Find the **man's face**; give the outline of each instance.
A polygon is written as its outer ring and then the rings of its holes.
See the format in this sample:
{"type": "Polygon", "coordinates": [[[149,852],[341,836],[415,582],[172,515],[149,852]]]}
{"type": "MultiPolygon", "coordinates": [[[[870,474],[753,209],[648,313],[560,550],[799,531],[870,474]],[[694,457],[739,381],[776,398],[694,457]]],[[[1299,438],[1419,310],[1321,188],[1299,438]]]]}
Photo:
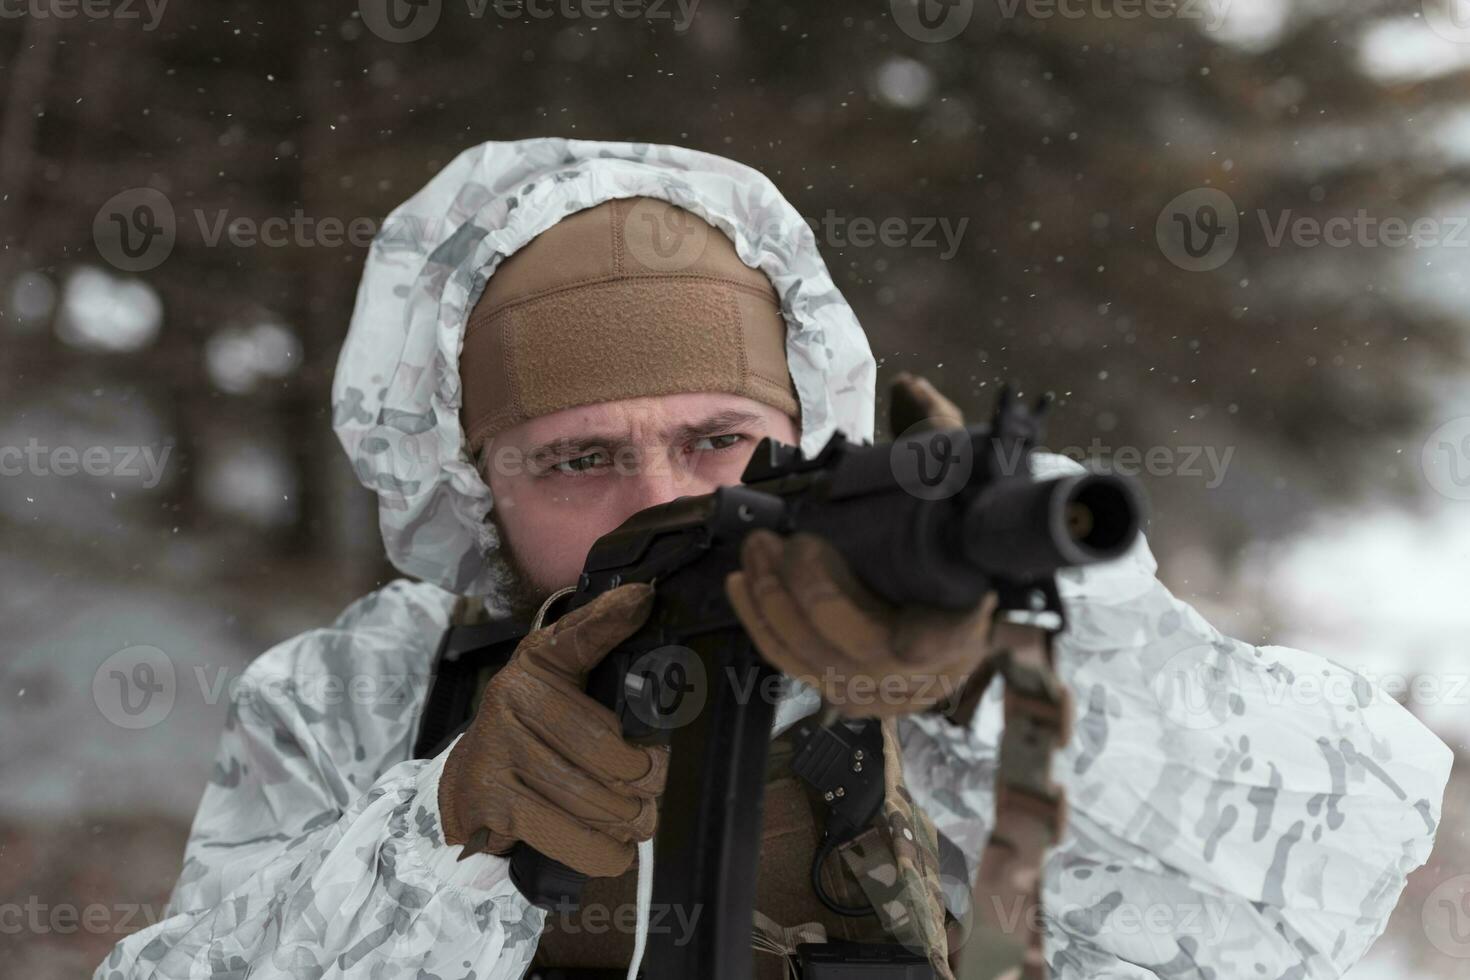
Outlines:
{"type": "Polygon", "coordinates": [[[634,513],[680,496],[703,494],[738,481],[758,441],[768,436],[789,444],[799,441],[795,420],[776,409],[747,398],[730,394],[698,393],[639,398],[575,407],[533,419],[500,432],[484,449],[480,466],[493,494],[495,516],[527,589],[540,596],[576,582],[591,545],[634,513]]]}

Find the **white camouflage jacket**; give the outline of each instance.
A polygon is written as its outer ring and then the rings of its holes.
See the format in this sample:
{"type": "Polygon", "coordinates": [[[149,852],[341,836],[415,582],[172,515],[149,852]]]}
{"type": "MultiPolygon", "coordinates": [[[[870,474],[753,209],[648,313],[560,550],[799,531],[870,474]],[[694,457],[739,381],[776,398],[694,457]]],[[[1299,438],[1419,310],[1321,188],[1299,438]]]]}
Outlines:
{"type": "MultiPolygon", "coordinates": [[[[824,268],[808,226],[761,174],[716,156],[656,145],[537,140],[472,147],[388,218],[369,255],[333,392],[334,425],[363,482],[380,495],[380,527],[391,559],[420,582],[401,580],[352,604],[332,625],[277,645],[252,664],[237,688],[167,917],[117,944],[94,980],[216,978],[316,980],[333,977],[514,980],[530,965],[544,919],[510,884],[506,860],[444,844],[436,801],[443,758],[411,759],[435,648],[456,595],[480,595],[496,610],[503,571],[488,514],[491,495],[462,450],[457,363],[465,316],[498,262],[566,214],[616,196],[658,196],[697,213],[732,237],[743,260],[771,276],[788,322],[788,359],[802,405],[802,448],[813,452],[838,428],[859,439],[872,437],[874,365],[861,329],[824,268]]],[[[1054,764],[1069,799],[1070,827],[1043,870],[1043,928],[1053,978],[1339,978],[1381,933],[1410,873],[1429,856],[1451,761],[1450,749],[1370,682],[1322,657],[1286,647],[1255,647],[1222,635],[1156,580],[1152,554],[1142,539],[1125,558],[1060,577],[1068,628],[1057,642],[1058,666],[1076,701],[1074,735],[1054,764]]],[[[913,795],[973,873],[991,825],[1001,703],[993,690],[967,730],[927,716],[902,723],[905,778],[913,795]]],[[[809,690],[783,701],[778,728],[815,707],[809,690]]],[[[1064,457],[1037,454],[1039,476],[1079,468],[1064,457]]],[[[956,879],[945,889],[958,915],[969,886],[956,879]]]]}

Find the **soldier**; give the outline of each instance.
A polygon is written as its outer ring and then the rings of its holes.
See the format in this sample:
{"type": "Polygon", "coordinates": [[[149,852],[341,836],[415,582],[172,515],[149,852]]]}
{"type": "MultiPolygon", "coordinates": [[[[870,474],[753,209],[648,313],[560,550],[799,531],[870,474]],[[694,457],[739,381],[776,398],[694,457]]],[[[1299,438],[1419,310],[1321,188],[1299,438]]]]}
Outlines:
{"type": "MultiPolygon", "coordinates": [[[[720,157],[667,146],[533,140],[484,144],[465,152],[390,217],[369,256],[333,391],[334,425],[362,482],[377,493],[387,554],[407,576],[352,604],[332,625],[282,643],[254,662],[237,692],[166,919],[120,942],[96,977],[468,977],[509,980],[544,966],[587,977],[633,975],[650,929],[694,929],[703,910],[665,910],[657,925],[637,890],[668,764],[662,750],[625,743],[613,715],[582,692],[586,672],[648,617],[652,588],[626,585],[527,635],[508,665],[488,680],[469,729],[431,759],[411,758],[438,638],[456,615],[532,617],[552,592],[575,582],[592,541],[650,505],[735,482],[762,436],[819,448],[834,431],[872,437],[875,367],[861,328],[825,270],[807,225],[763,175],[720,157]],[[510,881],[506,853],[520,841],[592,877],[579,913],[535,908],[510,881]]],[[[1075,724],[1054,765],[1071,804],[1068,831],[1015,894],[1041,893],[1042,906],[983,909],[1062,980],[1102,977],[1340,976],[1365,953],[1433,843],[1451,752],[1404,709],[1344,668],[1301,650],[1253,646],[1223,636],[1157,581],[1143,539],[1122,559],[1060,576],[1068,629],[1056,641],[1057,670],[1075,695],[1075,724]],[[1292,697],[1293,678],[1326,676],[1352,699],[1292,697]]],[[[972,878],[993,827],[999,692],[991,691],[965,726],[925,710],[976,669],[990,638],[991,602],[961,613],[891,607],[865,592],[832,549],[813,539],[752,534],[726,590],[762,656],[792,679],[778,705],[752,936],[759,977],[785,977],[796,942],[888,940],[922,951],[936,977],[952,977],[972,878]],[[781,740],[823,700],[852,716],[883,716],[885,800],[872,831],[820,863],[820,893],[805,873],[819,844],[814,804],[779,767],[781,740]],[[856,698],[854,681],[895,680],[876,701],[856,698]]],[[[899,381],[923,412],[957,423],[955,408],[922,380],[899,381]]],[[[1038,476],[1080,469],[1063,458],[1037,453],[1038,476]]]]}

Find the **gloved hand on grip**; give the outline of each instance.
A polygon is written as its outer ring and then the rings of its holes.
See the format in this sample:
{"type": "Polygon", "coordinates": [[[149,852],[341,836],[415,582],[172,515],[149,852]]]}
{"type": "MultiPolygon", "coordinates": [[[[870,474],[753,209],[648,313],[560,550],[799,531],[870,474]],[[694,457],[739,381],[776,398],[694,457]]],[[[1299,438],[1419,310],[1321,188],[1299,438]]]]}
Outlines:
{"type": "Polygon", "coordinates": [[[827,705],[844,716],[882,718],[921,711],[951,699],[987,653],[995,597],[993,592],[975,609],[959,613],[915,605],[896,607],[873,594],[858,581],[833,545],[813,535],[797,534],[785,539],[763,529],[748,535],[741,552],[742,569],[727,576],[726,592],[743,626],[764,658],[777,669],[818,689],[827,705]]]}
{"type": "MultiPolygon", "coordinates": [[[[952,698],[986,655],[996,598],[993,592],[973,609],[955,613],[916,604],[898,608],[877,596],[860,583],[835,547],[821,538],[800,533],[784,539],[766,530],[748,535],[741,552],[741,569],[726,578],[726,592],[741,622],[762,656],[778,670],[815,686],[829,707],[848,717],[886,717],[921,711],[952,698]]],[[[925,380],[905,373],[896,378],[892,393],[891,429],[898,435],[922,423],[926,428],[956,428],[965,424],[959,409],[925,380]]]]}
{"type": "Polygon", "coordinates": [[[438,798],[446,840],[451,844],[477,843],[473,849],[503,855],[519,840],[567,866],[592,877],[616,877],[630,868],[638,842],[652,837],[668,767],[667,748],[635,746],[624,740],[616,715],[584,693],[588,673],[604,656],[644,624],[652,607],[653,587],[639,582],[611,590],[545,628],[527,634],[508,663],[486,685],[472,725],[451,749],[441,777],[438,798]]]}

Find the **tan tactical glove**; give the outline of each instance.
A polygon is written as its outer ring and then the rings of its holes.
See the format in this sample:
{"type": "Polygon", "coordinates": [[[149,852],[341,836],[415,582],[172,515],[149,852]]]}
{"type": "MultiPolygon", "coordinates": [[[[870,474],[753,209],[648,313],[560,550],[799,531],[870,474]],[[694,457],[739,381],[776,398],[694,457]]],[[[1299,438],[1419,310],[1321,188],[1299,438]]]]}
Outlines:
{"type": "Polygon", "coordinates": [[[895,439],[912,429],[916,431],[960,428],[965,425],[963,414],[957,406],[937,390],[927,379],[901,371],[896,377],[890,391],[890,428],[895,439]]]}
{"type": "MultiPolygon", "coordinates": [[[[958,613],[918,606],[896,607],[873,594],[859,582],[834,547],[816,536],[797,534],[786,540],[766,530],[749,534],[741,550],[742,569],[726,578],[726,591],[739,619],[763,657],[780,671],[815,686],[829,706],[849,717],[886,717],[920,711],[953,697],[986,654],[996,597],[991,592],[976,609],[958,613]]],[[[923,379],[901,373],[893,386],[891,424],[896,436],[916,426],[950,428],[964,425],[961,411],[923,379]]]]}
{"type": "Polygon", "coordinates": [[[654,590],[647,584],[629,584],[608,592],[547,627],[526,635],[507,664],[486,686],[472,725],[450,752],[440,781],[439,802],[446,839],[451,845],[475,841],[465,852],[506,853],[519,840],[565,865],[593,877],[616,877],[630,868],[637,842],[651,838],[657,821],[656,799],[663,791],[667,770],[667,749],[632,745],[625,741],[615,714],[585,694],[586,675],[604,656],[647,621],[654,590]]]}

